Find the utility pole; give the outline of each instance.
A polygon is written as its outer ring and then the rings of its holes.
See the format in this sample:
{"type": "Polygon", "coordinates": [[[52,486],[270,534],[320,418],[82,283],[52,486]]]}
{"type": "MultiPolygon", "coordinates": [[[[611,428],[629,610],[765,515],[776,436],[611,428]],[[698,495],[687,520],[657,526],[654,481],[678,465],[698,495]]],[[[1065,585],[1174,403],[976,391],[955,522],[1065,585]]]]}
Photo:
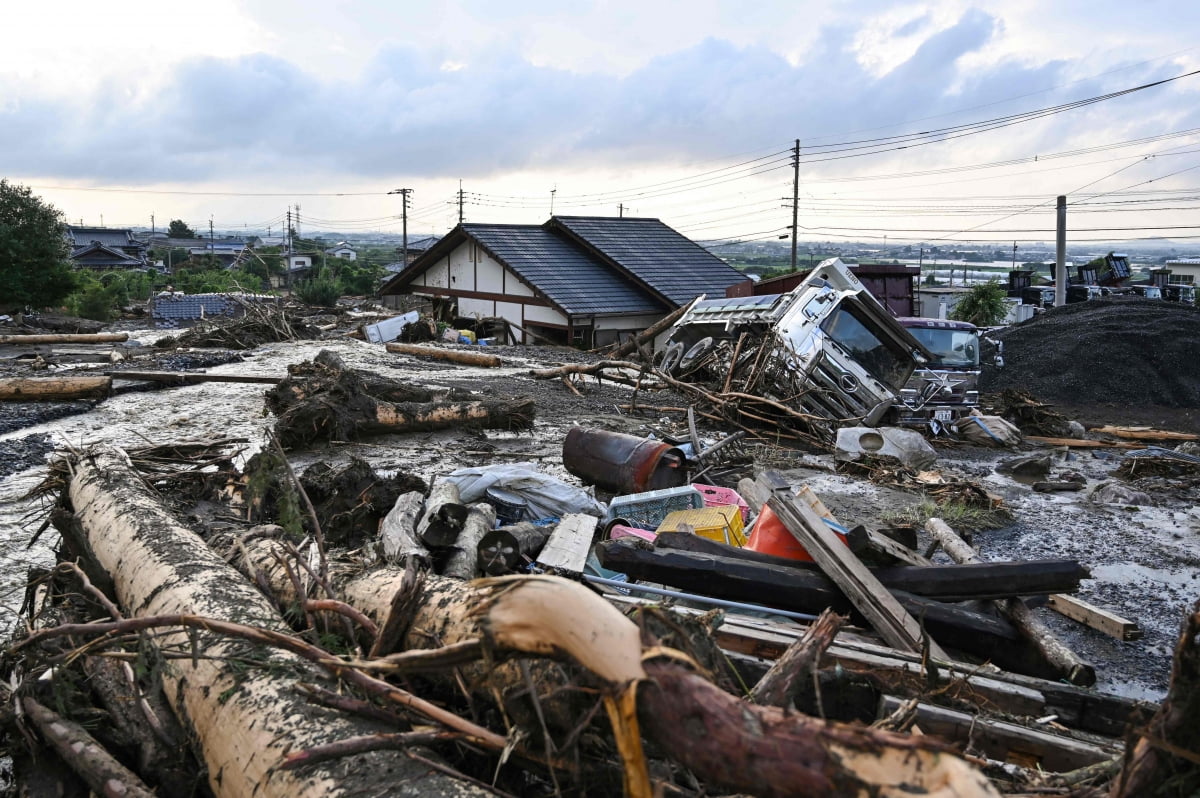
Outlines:
{"type": "Polygon", "coordinates": [[[1015,270],[1015,264],[1018,247],[1017,243],[1018,242],[1014,241],[1013,247],[1012,270],[1016,271],[1015,270]]]}
{"type": "Polygon", "coordinates": [[[458,224],[461,225],[463,220],[464,193],[462,187],[462,181],[461,178],[459,182],[458,199],[458,224]]]}
{"type": "Polygon", "coordinates": [[[796,138],[793,150],[793,182],[791,240],[791,269],[794,273],[797,269],[797,245],[798,223],[798,196],[799,172],[800,140],[796,138]]]}
{"type": "Polygon", "coordinates": [[[620,205],[619,203],[619,218],[623,218],[623,214],[624,206],[622,202],[620,205]]]}
{"type": "Polygon", "coordinates": [[[300,229],[301,225],[300,215],[301,207],[298,202],[295,206],[295,224],[296,232],[302,236],[300,229]]]}
{"type": "Polygon", "coordinates": [[[155,228],[155,217],[153,213],[151,214],[152,232],[152,239],[154,236],[156,231],[155,228]]]}
{"type": "Polygon", "coordinates": [[[1067,276],[1066,269],[1066,226],[1067,204],[1065,195],[1059,195],[1057,199],[1056,265],[1055,270],[1055,298],[1054,303],[1056,307],[1065,304],[1067,276]]]}
{"type": "Polygon", "coordinates": [[[213,222],[210,214],[209,226],[210,230],[210,255],[214,258],[216,257],[213,227],[213,222]]]}
{"type": "Polygon", "coordinates": [[[550,216],[553,217],[554,213],[554,204],[556,192],[556,187],[551,190],[550,209],[550,216]]]}
{"type": "Polygon", "coordinates": [[[412,189],[406,188],[401,188],[388,192],[389,195],[398,194],[402,196],[402,262],[406,267],[408,263],[407,248],[407,210],[412,189]]]}

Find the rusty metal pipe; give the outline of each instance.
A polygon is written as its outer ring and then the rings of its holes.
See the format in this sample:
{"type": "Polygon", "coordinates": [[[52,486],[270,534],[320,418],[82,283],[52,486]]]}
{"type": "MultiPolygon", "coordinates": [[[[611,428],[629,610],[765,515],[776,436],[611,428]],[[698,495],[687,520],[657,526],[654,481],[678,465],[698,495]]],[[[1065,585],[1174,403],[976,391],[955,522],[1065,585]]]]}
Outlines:
{"type": "Polygon", "coordinates": [[[619,494],[637,493],[684,485],[687,480],[686,455],[679,449],[660,441],[603,430],[591,430],[576,426],[568,430],[563,447],[563,464],[568,471],[585,482],[619,494]]]}

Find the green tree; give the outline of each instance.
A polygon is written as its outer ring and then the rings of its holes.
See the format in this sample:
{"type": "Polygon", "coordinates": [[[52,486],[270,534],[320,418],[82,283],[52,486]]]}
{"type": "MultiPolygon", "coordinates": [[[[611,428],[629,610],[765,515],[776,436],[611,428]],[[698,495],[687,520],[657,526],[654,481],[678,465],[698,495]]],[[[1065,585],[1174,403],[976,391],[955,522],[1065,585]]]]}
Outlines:
{"type": "Polygon", "coordinates": [[[76,283],[75,273],[68,259],[69,249],[64,237],[65,229],[62,213],[33,194],[28,187],[9,183],[6,179],[0,179],[0,287],[0,310],[19,310],[26,307],[41,308],[56,305],[72,292],[76,283]]]}
{"type": "Polygon", "coordinates": [[[1006,289],[995,279],[988,282],[972,286],[965,296],[957,303],[949,315],[949,319],[964,321],[980,326],[994,326],[1000,324],[1007,315],[1006,289]]]}
{"type": "Polygon", "coordinates": [[[172,219],[169,224],[167,233],[170,238],[191,239],[198,238],[197,234],[183,221],[178,219],[172,219]]]}

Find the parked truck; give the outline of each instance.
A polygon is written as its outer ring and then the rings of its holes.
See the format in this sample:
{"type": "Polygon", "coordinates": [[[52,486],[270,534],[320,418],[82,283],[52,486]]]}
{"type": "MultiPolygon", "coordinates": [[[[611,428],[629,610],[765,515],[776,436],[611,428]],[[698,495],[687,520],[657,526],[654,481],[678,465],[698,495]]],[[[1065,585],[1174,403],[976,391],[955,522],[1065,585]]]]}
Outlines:
{"type": "Polygon", "coordinates": [[[897,422],[903,413],[901,393],[915,369],[925,364],[932,354],[897,321],[843,264],[832,262],[816,268],[793,290],[783,294],[705,300],[696,304],[669,330],[658,368],[679,378],[731,384],[783,403],[834,426],[846,424],[880,425],[897,422]]]}
{"type": "MultiPolygon", "coordinates": [[[[911,426],[932,426],[935,432],[969,414],[979,404],[978,386],[983,341],[976,325],[961,321],[910,317],[897,320],[933,355],[929,361],[914,371],[901,393],[903,402],[897,406],[900,414],[899,423],[911,426]]],[[[1002,366],[1001,343],[991,342],[990,362],[1002,366]]]]}

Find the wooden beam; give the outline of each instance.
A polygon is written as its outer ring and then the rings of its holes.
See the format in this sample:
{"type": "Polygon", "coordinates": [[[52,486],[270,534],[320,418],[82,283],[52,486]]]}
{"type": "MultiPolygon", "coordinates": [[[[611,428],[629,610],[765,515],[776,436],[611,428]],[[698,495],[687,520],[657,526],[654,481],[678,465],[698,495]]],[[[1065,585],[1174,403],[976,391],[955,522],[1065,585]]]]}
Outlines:
{"type": "Polygon", "coordinates": [[[758,481],[770,494],[767,504],[790,532],[868,620],[891,646],[918,653],[927,640],[930,653],[936,658],[944,660],[950,659],[939,645],[925,634],[918,623],[842,542],[807,503],[793,495],[791,485],[775,471],[766,471],[758,481]]]}
{"type": "Polygon", "coordinates": [[[197,384],[208,382],[263,384],[278,384],[286,375],[213,374],[204,372],[144,371],[108,371],[107,373],[112,379],[123,380],[158,382],[173,385],[197,384]]]}
{"type": "Polygon", "coordinates": [[[111,391],[111,378],[101,375],[82,375],[78,376],[65,375],[40,378],[10,378],[0,379],[0,401],[10,401],[23,402],[68,400],[107,397],[111,391]]]}
{"type": "Polygon", "coordinates": [[[495,355],[411,344],[395,343],[386,343],[385,348],[388,352],[448,361],[462,364],[489,367],[499,367],[502,363],[501,358],[495,355]]]}
{"type": "MultiPolygon", "coordinates": [[[[1038,770],[1059,773],[1066,772],[1111,759],[1120,754],[1121,746],[1116,740],[1110,747],[1102,747],[1066,736],[925,703],[918,703],[916,710],[916,721],[922,732],[937,735],[955,742],[969,743],[972,750],[981,752],[990,759],[1019,764],[1026,767],[1036,766],[1038,770]]],[[[905,701],[897,697],[884,695],[880,700],[879,717],[886,717],[901,707],[905,701]]]]}
{"type": "Polygon", "coordinates": [[[576,513],[564,516],[551,535],[538,557],[537,564],[541,567],[563,573],[578,574],[582,573],[591,547],[598,521],[594,516],[576,513]]]}
{"type": "Polygon", "coordinates": [[[1155,429],[1147,427],[1117,426],[1102,426],[1090,431],[1098,433],[1112,435],[1116,437],[1137,440],[1164,440],[1193,441],[1200,440],[1200,435],[1155,429]]]}
{"type": "Polygon", "coordinates": [[[1076,597],[1062,594],[1051,594],[1049,598],[1049,606],[1062,615],[1119,640],[1126,641],[1138,640],[1144,636],[1138,624],[1076,597]]]}
{"type": "Polygon", "coordinates": [[[0,335],[0,344],[59,344],[82,343],[114,343],[128,341],[128,333],[96,333],[92,334],[74,333],[58,334],[4,335],[0,335]]]}
{"type": "Polygon", "coordinates": [[[1065,438],[1038,436],[1025,436],[1025,440],[1037,443],[1056,446],[1065,446],[1073,448],[1141,448],[1139,444],[1114,441],[1103,441],[1083,439],[1065,438]]]}
{"type": "Polygon", "coordinates": [[[861,556],[866,551],[874,552],[892,560],[914,566],[929,566],[934,564],[930,559],[875,530],[859,525],[850,530],[847,537],[847,542],[853,552],[861,556]]]}

